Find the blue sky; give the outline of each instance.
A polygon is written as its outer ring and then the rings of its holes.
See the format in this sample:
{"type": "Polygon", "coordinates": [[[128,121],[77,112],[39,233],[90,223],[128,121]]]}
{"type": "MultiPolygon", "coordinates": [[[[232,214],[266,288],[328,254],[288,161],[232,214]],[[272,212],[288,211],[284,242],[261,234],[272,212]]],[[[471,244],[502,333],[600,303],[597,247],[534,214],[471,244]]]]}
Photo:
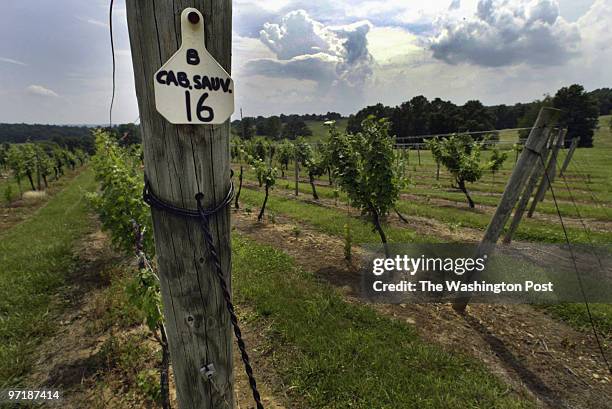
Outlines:
{"type": "MultiPolygon", "coordinates": [[[[528,101],[576,81],[589,89],[612,86],[612,0],[430,0],[426,2],[403,0],[337,0],[333,2],[314,0],[234,0],[233,5],[233,75],[236,86],[236,104],[248,115],[337,111],[347,114],[373,103],[397,104],[419,93],[431,98],[439,96],[460,103],[477,98],[488,104],[528,101]]],[[[107,18],[109,0],[7,0],[0,15],[0,122],[57,123],[106,123],[111,89],[111,68],[107,18]]],[[[116,0],[115,33],[117,52],[117,101],[114,117],[117,122],[131,122],[138,117],[125,16],[125,0],[116,0]]]]}

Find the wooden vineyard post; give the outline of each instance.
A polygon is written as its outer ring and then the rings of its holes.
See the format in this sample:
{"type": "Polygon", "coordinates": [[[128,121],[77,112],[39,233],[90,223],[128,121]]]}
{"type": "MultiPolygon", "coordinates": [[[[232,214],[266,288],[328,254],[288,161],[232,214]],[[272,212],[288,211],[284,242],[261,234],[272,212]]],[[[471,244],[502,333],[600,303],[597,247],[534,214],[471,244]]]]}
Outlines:
{"type": "MultiPolygon", "coordinates": [[[[520,199],[515,209],[512,221],[503,239],[503,243],[508,244],[512,241],[513,236],[520,223],[538,182],[542,177],[544,170],[544,166],[542,166],[542,161],[538,161],[535,165],[535,167],[531,174],[520,199]]],[[[546,162],[551,149],[554,145],[554,138],[552,138],[552,133],[548,138],[549,144],[545,145],[541,154],[544,162],[546,162]]]]}
{"type": "Polygon", "coordinates": [[[420,144],[421,143],[417,144],[417,149],[418,161],[418,165],[421,166],[421,159],[420,148],[420,144]]]}
{"type": "Polygon", "coordinates": [[[532,218],[538,203],[544,199],[546,193],[550,186],[549,182],[552,183],[555,179],[558,154],[561,148],[564,144],[564,139],[566,131],[562,129],[558,134],[555,145],[551,149],[551,156],[547,164],[546,169],[543,175],[538,189],[532,202],[527,217],[532,218]]]}
{"type": "Polygon", "coordinates": [[[578,137],[574,137],[576,138],[573,138],[568,152],[559,173],[559,177],[562,177],[564,173],[567,169],[570,163],[574,153],[578,145],[580,138],[578,137]]]}
{"type": "MultiPolygon", "coordinates": [[[[155,73],[177,50],[181,44],[181,12],[188,7],[194,7],[202,13],[207,51],[230,73],[232,24],[230,0],[181,0],[169,1],[127,0],[127,15],[137,98],[140,112],[145,170],[152,192],[162,200],[178,207],[193,210],[197,208],[196,193],[203,192],[203,208],[211,208],[222,202],[230,188],[230,167],[229,120],[220,125],[172,125],[157,112],[154,88],[155,73]]],[[[219,281],[206,246],[199,220],[174,215],[163,210],[151,208],[165,320],[179,405],[183,409],[234,407],[231,325],[219,281]]],[[[229,205],[209,217],[209,225],[220,260],[221,268],[229,287],[231,262],[229,205]]]]}
{"type": "MultiPolygon", "coordinates": [[[[495,245],[499,239],[524,186],[535,166],[540,160],[540,155],[547,143],[550,130],[556,123],[561,111],[553,108],[544,107],[540,111],[536,121],[525,144],[525,148],[521,154],[494,214],[477,249],[475,258],[479,258],[485,255],[490,256],[494,250],[495,245]]],[[[464,312],[469,301],[470,297],[461,297],[454,300],[453,307],[457,312],[464,312]]],[[[473,275],[465,274],[462,279],[469,281],[473,275]]]]}
{"type": "Polygon", "coordinates": [[[299,162],[296,154],[295,163],[295,173],[294,171],[295,179],[295,196],[298,196],[299,194],[299,162]]]}

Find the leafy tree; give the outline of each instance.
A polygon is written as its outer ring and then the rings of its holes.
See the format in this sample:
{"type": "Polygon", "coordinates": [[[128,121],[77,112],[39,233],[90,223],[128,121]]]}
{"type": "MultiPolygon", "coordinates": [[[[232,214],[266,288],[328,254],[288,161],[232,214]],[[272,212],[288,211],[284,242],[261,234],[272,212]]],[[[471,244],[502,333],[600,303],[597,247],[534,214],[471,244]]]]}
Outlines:
{"type": "Polygon", "coordinates": [[[299,164],[305,164],[311,157],[313,153],[312,148],[306,141],[303,137],[298,137],[293,143],[293,148],[294,152],[293,154],[294,160],[297,160],[299,164]]]}
{"type": "Polygon", "coordinates": [[[134,221],[147,232],[144,243],[145,253],[154,256],[154,250],[152,234],[152,224],[148,207],[141,198],[144,185],[140,168],[140,147],[124,148],[106,131],[96,131],[96,153],[92,159],[92,163],[96,179],[100,183],[101,189],[98,193],[89,194],[88,198],[98,214],[104,228],[110,232],[113,244],[128,253],[132,254],[137,234],[134,230],[134,221]]]}
{"type": "MultiPolygon", "coordinates": [[[[461,108],[462,122],[459,128],[459,132],[480,132],[494,129],[495,123],[495,119],[481,102],[477,100],[472,100],[465,103],[461,108]]],[[[481,134],[471,136],[477,140],[481,140],[488,136],[487,135],[481,134]]]]}
{"type": "Polygon", "coordinates": [[[248,117],[244,117],[240,122],[240,134],[241,138],[245,140],[249,140],[253,138],[255,134],[255,122],[254,118],[248,117]]]}
{"type": "Polygon", "coordinates": [[[271,116],[265,120],[264,128],[265,132],[265,135],[274,140],[278,140],[281,136],[282,128],[282,122],[278,116],[271,116]]]}
{"type": "Polygon", "coordinates": [[[83,166],[87,160],[89,158],[88,157],[87,153],[82,150],[77,148],[74,152],[76,158],[80,165],[83,166]]]}
{"type": "Polygon", "coordinates": [[[281,166],[282,177],[285,177],[284,171],[288,169],[289,163],[294,157],[294,148],[292,143],[285,139],[277,147],[277,157],[279,162],[281,166]]]}
{"type": "Polygon", "coordinates": [[[491,152],[491,156],[489,161],[487,165],[487,169],[489,169],[492,173],[493,183],[495,183],[495,174],[503,167],[503,163],[507,160],[508,156],[508,152],[501,152],[496,146],[491,152]]]}
{"type": "Polygon", "coordinates": [[[4,143],[0,145],[0,168],[5,169],[7,168],[8,164],[8,151],[10,147],[9,143],[4,143]]]}
{"type": "Polygon", "coordinates": [[[20,144],[21,155],[23,162],[23,168],[24,172],[28,179],[30,183],[32,190],[36,190],[34,182],[33,177],[37,169],[37,162],[36,151],[35,146],[31,143],[20,144]]]}
{"type": "Polygon", "coordinates": [[[269,146],[270,145],[266,139],[262,137],[257,137],[253,139],[252,144],[253,147],[252,154],[255,158],[265,161],[266,157],[268,156],[269,146]]]}
{"type": "Polygon", "coordinates": [[[310,157],[305,161],[305,165],[307,169],[309,178],[309,182],[311,186],[313,199],[318,201],[319,197],[316,190],[315,179],[320,176],[324,174],[326,170],[326,166],[325,159],[322,154],[319,150],[311,150],[310,157]]]}
{"type": "Polygon", "coordinates": [[[140,126],[133,123],[124,124],[116,125],[111,128],[106,128],[107,132],[113,135],[113,136],[118,142],[120,146],[128,146],[136,144],[140,144],[142,141],[140,131],[140,126]]]}
{"type": "Polygon", "coordinates": [[[478,143],[468,134],[452,135],[448,138],[436,139],[436,143],[440,145],[431,152],[439,157],[435,158],[441,162],[453,177],[457,187],[465,194],[470,208],[474,208],[475,205],[466,187],[466,182],[474,183],[480,179],[486,166],[483,166],[480,162],[480,154],[482,145],[478,143]]]}
{"type": "Polygon", "coordinates": [[[143,185],[142,175],[140,171],[141,151],[139,147],[123,148],[108,132],[99,131],[95,132],[97,152],[93,159],[93,167],[101,188],[99,192],[87,194],[90,204],[96,209],[104,229],[109,231],[113,244],[127,253],[138,255],[140,268],[126,288],[129,300],[142,314],[145,322],[162,349],[162,364],[160,368],[160,379],[161,393],[164,407],[169,407],[168,373],[169,369],[169,348],[163,321],[161,293],[158,279],[153,266],[146,261],[154,256],[152,228],[150,211],[141,196],[143,185]]]}
{"type": "Polygon", "coordinates": [[[46,188],[48,188],[48,180],[47,176],[49,176],[53,169],[54,161],[45,151],[40,145],[36,145],[36,149],[37,153],[36,155],[37,159],[37,171],[39,175],[43,180],[46,188]]]}
{"type": "Polygon", "coordinates": [[[612,113],[612,88],[600,88],[602,89],[597,89],[590,92],[589,94],[598,101],[599,111],[599,115],[607,115],[612,113]]]}
{"type": "MultiPolygon", "coordinates": [[[[532,103],[526,110],[524,114],[518,121],[517,127],[522,128],[529,128],[533,126],[542,107],[550,107],[553,105],[553,101],[551,97],[547,95],[543,100],[538,100],[532,103]]],[[[526,140],[530,132],[529,130],[519,131],[519,140],[526,140]]]]}
{"type": "Polygon", "coordinates": [[[7,151],[7,165],[12,172],[14,177],[17,182],[19,189],[21,195],[23,191],[21,183],[23,176],[25,176],[25,171],[23,158],[22,151],[18,145],[12,144],[7,151]]]}
{"type": "MultiPolygon", "coordinates": [[[[350,116],[347,123],[347,132],[355,134],[362,131],[361,125],[364,120],[371,116],[372,116],[378,119],[391,118],[395,109],[384,105],[380,103],[362,109],[354,115],[350,116]]],[[[330,118],[328,119],[332,120],[335,118],[330,118]]]]}
{"type": "Polygon", "coordinates": [[[515,154],[515,163],[517,162],[520,154],[523,151],[524,147],[522,144],[518,143],[514,143],[512,146],[512,150],[515,154]]]}
{"type": "Polygon", "coordinates": [[[439,180],[440,172],[441,157],[442,153],[441,151],[442,145],[437,138],[433,138],[425,141],[427,147],[432,153],[432,155],[437,166],[436,175],[436,180],[439,180]]]}
{"type": "Polygon", "coordinates": [[[232,161],[236,161],[237,159],[240,163],[242,160],[242,152],[243,152],[245,148],[245,144],[239,137],[233,136],[232,135],[230,142],[231,147],[230,152],[232,161]]]}
{"type": "Polygon", "coordinates": [[[312,132],[304,121],[296,118],[291,118],[288,122],[284,124],[282,131],[282,136],[287,139],[294,140],[300,136],[311,136],[312,132]]]}
{"type": "Polygon", "coordinates": [[[253,158],[251,157],[249,162],[254,170],[260,183],[264,185],[265,193],[264,201],[262,207],[258,216],[258,221],[262,221],[269,196],[269,191],[274,185],[276,181],[276,177],[278,172],[277,168],[271,166],[264,161],[258,158],[253,158]]]}
{"type": "Polygon", "coordinates": [[[355,134],[338,132],[334,126],[330,126],[330,148],[335,178],[342,190],[346,192],[353,206],[361,210],[362,214],[371,217],[374,228],[378,233],[388,254],[387,239],[381,224],[381,218],[386,216],[398,200],[401,187],[401,180],[393,167],[394,159],[393,142],[389,135],[389,122],[385,120],[380,120],[370,117],[362,123],[362,132],[355,134]]]}
{"type": "Polygon", "coordinates": [[[456,105],[451,102],[436,98],[430,104],[431,111],[430,116],[429,133],[436,134],[443,134],[457,131],[462,119],[460,110],[456,105]]]}
{"type": "Polygon", "coordinates": [[[53,168],[55,176],[55,180],[59,179],[60,176],[64,175],[64,165],[66,165],[65,160],[65,156],[62,148],[58,146],[53,149],[52,155],[54,160],[54,164],[53,168]]]}
{"type": "Polygon", "coordinates": [[[581,85],[574,84],[568,87],[561,88],[556,94],[553,100],[554,107],[563,110],[560,120],[560,125],[567,127],[566,144],[568,147],[574,137],[580,137],[578,147],[593,147],[593,143],[594,129],[596,128],[599,114],[599,108],[596,99],[587,93],[581,85]]]}

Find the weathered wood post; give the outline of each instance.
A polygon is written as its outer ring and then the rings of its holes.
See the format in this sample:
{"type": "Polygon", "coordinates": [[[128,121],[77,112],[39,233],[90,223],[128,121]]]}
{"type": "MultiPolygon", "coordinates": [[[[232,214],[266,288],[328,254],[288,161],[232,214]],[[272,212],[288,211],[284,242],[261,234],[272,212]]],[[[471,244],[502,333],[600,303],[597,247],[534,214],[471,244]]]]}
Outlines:
{"type": "Polygon", "coordinates": [[[546,169],[541,179],[541,182],[532,202],[527,216],[531,219],[537,207],[537,204],[543,200],[547,191],[550,186],[549,182],[552,183],[555,179],[558,154],[561,148],[564,144],[565,130],[561,129],[556,139],[556,143],[551,150],[551,156],[546,166],[546,169]]]}
{"type": "MultiPolygon", "coordinates": [[[[512,238],[520,223],[538,182],[541,178],[544,171],[544,166],[542,165],[542,161],[538,161],[535,165],[520,199],[515,209],[512,221],[503,239],[503,243],[508,244],[512,241],[512,238]]],[[[554,144],[552,133],[548,137],[549,144],[548,142],[542,150],[541,154],[544,162],[546,163],[551,148],[554,144]]]]}
{"type": "Polygon", "coordinates": [[[419,166],[421,166],[421,160],[420,147],[420,143],[418,143],[417,146],[418,163],[419,166]]]}
{"type": "MultiPolygon", "coordinates": [[[[173,125],[157,112],[154,85],[156,71],[175,53],[181,44],[182,37],[189,35],[199,37],[203,26],[206,48],[226,71],[230,73],[232,24],[230,0],[179,0],[169,1],[127,0],[127,14],[136,88],[142,128],[145,172],[153,191],[161,200],[182,208],[197,209],[195,194],[201,191],[204,195],[203,206],[209,208],[218,205],[227,194],[230,187],[230,168],[229,121],[216,125],[173,125]],[[195,26],[181,34],[182,10],[192,6],[201,12],[204,20],[188,19],[195,26]]],[[[179,405],[183,409],[234,407],[231,330],[231,325],[221,289],[197,219],[190,219],[152,208],[154,234],[166,325],[179,405]],[[210,375],[215,384],[208,380],[206,375],[210,375]]],[[[230,223],[229,206],[210,216],[209,224],[225,278],[230,286],[230,223]]],[[[201,116],[199,104],[193,107],[193,116],[201,116]]]]}
{"type": "MultiPolygon", "coordinates": [[[[525,147],[506,186],[500,202],[492,219],[488,226],[476,252],[476,259],[486,255],[490,256],[516,204],[520,194],[536,163],[540,162],[540,155],[548,140],[549,131],[556,123],[561,111],[553,108],[542,108],[526,142],[525,147]]],[[[470,297],[458,297],[453,304],[453,308],[459,312],[464,312],[469,301],[470,297]]],[[[469,281],[473,275],[465,274],[462,279],[469,281]]]]}
{"type": "Polygon", "coordinates": [[[294,172],[295,180],[295,196],[298,196],[299,194],[299,161],[297,157],[297,153],[296,151],[295,164],[295,168],[294,172]]]}
{"type": "Polygon", "coordinates": [[[564,173],[567,169],[570,163],[574,153],[578,145],[580,138],[578,137],[574,137],[576,138],[573,138],[568,152],[559,173],[559,177],[562,177],[564,173]]]}

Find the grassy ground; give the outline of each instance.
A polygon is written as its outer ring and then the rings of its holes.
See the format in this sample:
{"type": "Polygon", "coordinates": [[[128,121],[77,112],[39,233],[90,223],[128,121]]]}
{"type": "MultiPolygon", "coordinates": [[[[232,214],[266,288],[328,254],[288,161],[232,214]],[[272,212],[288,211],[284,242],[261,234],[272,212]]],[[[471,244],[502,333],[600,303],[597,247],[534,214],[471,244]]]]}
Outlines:
{"type": "Polygon", "coordinates": [[[462,356],[447,353],[434,346],[424,344],[411,327],[380,316],[369,308],[344,302],[332,288],[317,281],[313,275],[298,269],[290,257],[279,251],[235,235],[233,241],[233,268],[235,292],[238,301],[254,307],[256,315],[255,320],[266,322],[267,332],[275,351],[274,362],[293,397],[309,408],[426,408],[459,407],[463,408],[492,407],[500,408],[528,407],[532,404],[506,392],[506,388],[479,364],[462,356]]]}
{"type": "Polygon", "coordinates": [[[85,170],[63,191],[58,194],[28,220],[0,234],[0,327],[0,386],[10,384],[15,387],[29,370],[36,357],[35,351],[39,342],[54,331],[54,322],[49,318],[58,307],[53,295],[55,289],[62,285],[67,275],[75,266],[76,260],[72,251],[73,245],[85,232],[90,226],[83,191],[94,189],[95,185],[92,172],[85,170]]]}
{"type": "MultiPolygon", "coordinates": [[[[379,242],[379,236],[372,229],[370,221],[350,215],[341,210],[319,206],[290,198],[273,192],[272,199],[268,201],[267,208],[273,214],[280,214],[290,217],[298,223],[304,223],[333,236],[343,237],[345,224],[350,223],[354,244],[379,242]]],[[[403,213],[439,219],[450,225],[485,228],[489,220],[488,216],[472,212],[467,209],[454,211],[424,204],[419,205],[411,202],[402,202],[398,207],[403,213]]],[[[562,232],[559,226],[530,220],[523,225],[516,234],[516,238],[545,242],[563,242],[562,232]]],[[[584,304],[558,304],[546,307],[550,313],[579,329],[589,329],[589,320],[584,304]]],[[[390,242],[402,243],[419,242],[440,242],[441,238],[416,232],[407,228],[393,227],[385,223],[384,228],[390,242]]],[[[612,304],[591,304],[591,311],[596,321],[597,328],[608,337],[612,334],[612,304]]],[[[589,243],[591,239],[599,240],[600,243],[609,243],[612,232],[595,234],[588,236],[580,229],[568,229],[573,242],[589,243]]],[[[263,194],[257,190],[243,188],[240,199],[252,211],[258,210],[263,200],[263,194]]],[[[321,188],[318,193],[323,197],[330,197],[331,188],[321,188]]],[[[305,183],[302,189],[306,196],[311,189],[305,183]]]]}
{"type": "MultiPolygon", "coordinates": [[[[318,142],[324,140],[328,138],[329,128],[324,125],[324,121],[305,121],[310,130],[314,134],[306,139],[310,142],[318,142]]],[[[345,130],[348,123],[348,118],[344,118],[336,121],[336,127],[340,130],[345,130]]]]}
{"type": "MultiPolygon", "coordinates": [[[[490,221],[491,214],[474,211],[466,206],[448,207],[437,206],[429,200],[427,196],[423,196],[420,200],[400,200],[397,206],[398,210],[407,215],[417,216],[435,219],[446,224],[452,229],[466,227],[484,230],[490,221]]],[[[556,218],[553,222],[524,218],[514,237],[522,240],[553,243],[564,242],[564,237],[562,227],[556,218]]],[[[594,243],[604,244],[612,242],[612,231],[586,231],[582,228],[574,227],[567,227],[572,242],[589,244],[594,243]]],[[[333,200],[335,188],[327,186],[317,186],[317,191],[320,197],[333,200]]],[[[280,179],[277,183],[276,190],[294,191],[294,184],[290,176],[287,181],[280,179]]],[[[298,218],[305,217],[305,221],[323,225],[328,221],[318,223],[309,209],[302,212],[295,213],[293,217],[298,218]]],[[[299,190],[307,197],[311,197],[311,186],[306,183],[300,183],[299,190]]],[[[245,174],[245,179],[255,183],[256,179],[252,172],[248,171],[245,174]]],[[[339,203],[347,203],[346,195],[340,192],[338,198],[339,203]]],[[[410,238],[402,234],[396,237],[400,240],[389,240],[401,242],[403,238],[410,238]]],[[[572,212],[564,213],[565,206],[562,211],[563,216],[575,216],[572,212]]],[[[261,201],[257,199],[253,202],[253,206],[260,206],[261,201]]],[[[283,203],[288,199],[278,197],[283,203]]],[[[332,220],[332,224],[341,222],[332,220]]],[[[573,210],[573,205],[566,205],[573,210]]],[[[270,206],[275,206],[271,200],[270,206]]],[[[311,209],[315,206],[307,206],[311,209]]],[[[312,210],[317,213],[320,210],[312,210]]]]}

